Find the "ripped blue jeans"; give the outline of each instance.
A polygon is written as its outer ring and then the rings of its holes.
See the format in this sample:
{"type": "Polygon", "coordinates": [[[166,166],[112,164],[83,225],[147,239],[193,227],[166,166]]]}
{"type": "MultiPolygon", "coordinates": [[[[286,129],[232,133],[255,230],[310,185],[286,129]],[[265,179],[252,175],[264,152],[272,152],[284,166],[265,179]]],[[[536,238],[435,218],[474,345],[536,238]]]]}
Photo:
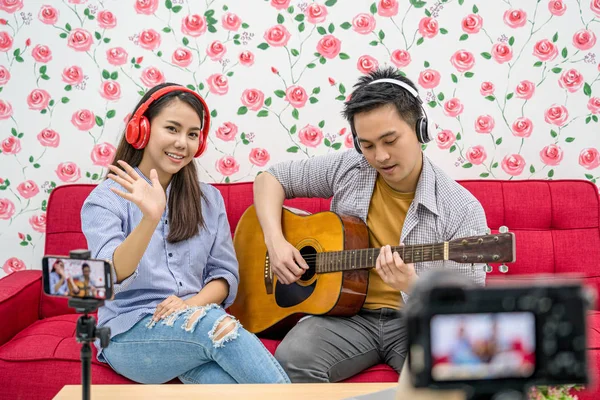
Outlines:
{"type": "Polygon", "coordinates": [[[167,382],[177,377],[184,383],[196,384],[245,383],[290,383],[289,379],[279,364],[255,335],[245,330],[235,318],[229,315],[220,307],[215,304],[202,307],[193,307],[173,314],[159,322],[152,321],[152,315],[148,315],[127,331],[112,338],[109,345],[102,353],[109,365],[118,373],[132,380],[140,383],[155,384],[167,382]]]}

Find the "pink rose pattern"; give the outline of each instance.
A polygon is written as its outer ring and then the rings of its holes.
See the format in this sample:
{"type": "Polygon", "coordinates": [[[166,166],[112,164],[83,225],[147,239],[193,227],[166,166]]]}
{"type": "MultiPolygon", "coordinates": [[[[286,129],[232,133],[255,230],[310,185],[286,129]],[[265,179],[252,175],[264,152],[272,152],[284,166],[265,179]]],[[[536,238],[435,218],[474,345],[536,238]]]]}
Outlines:
{"type": "Polygon", "coordinates": [[[100,181],[114,157],[117,135],[137,98],[156,84],[173,81],[195,89],[206,98],[212,115],[210,148],[219,156],[199,159],[212,182],[251,180],[255,173],[284,158],[306,157],[353,148],[351,133],[337,111],[350,96],[357,77],[381,66],[395,66],[415,82],[428,115],[435,122],[435,137],[424,151],[443,153],[435,158],[445,169],[462,168],[473,177],[496,179],[552,178],[559,169],[562,177],[587,179],[595,183],[600,179],[600,149],[592,134],[600,128],[600,91],[597,24],[591,20],[600,18],[600,0],[548,0],[535,7],[535,2],[499,2],[488,5],[480,1],[449,2],[440,7],[432,2],[402,2],[398,0],[357,1],[349,15],[338,2],[319,0],[304,3],[279,0],[260,1],[253,10],[196,2],[133,0],[127,7],[102,6],[97,1],[39,2],[0,0],[0,54],[0,120],[5,128],[0,134],[0,158],[4,167],[0,173],[0,228],[15,229],[0,239],[0,248],[6,256],[0,276],[35,264],[31,254],[15,251],[14,240],[24,240],[16,233],[30,234],[34,243],[42,242],[45,231],[45,202],[55,185],[100,181]]]}
{"type": "Polygon", "coordinates": [[[106,167],[113,162],[116,149],[111,143],[101,143],[93,147],[90,157],[94,165],[106,167]]]}

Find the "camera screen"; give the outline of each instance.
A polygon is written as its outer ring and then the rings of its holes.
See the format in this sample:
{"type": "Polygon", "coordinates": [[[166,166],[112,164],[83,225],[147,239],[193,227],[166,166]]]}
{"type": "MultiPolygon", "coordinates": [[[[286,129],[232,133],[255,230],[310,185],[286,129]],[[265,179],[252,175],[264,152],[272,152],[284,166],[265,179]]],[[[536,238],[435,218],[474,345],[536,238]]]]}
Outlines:
{"type": "Polygon", "coordinates": [[[65,258],[58,258],[48,257],[48,284],[49,294],[59,296],[89,298],[106,299],[105,264],[103,260],[85,260],[65,258]]]}
{"type": "Polygon", "coordinates": [[[527,378],[533,374],[535,367],[535,316],[528,312],[502,312],[500,313],[468,314],[440,314],[432,317],[430,326],[431,332],[432,378],[437,381],[494,379],[507,378],[527,378]]]}

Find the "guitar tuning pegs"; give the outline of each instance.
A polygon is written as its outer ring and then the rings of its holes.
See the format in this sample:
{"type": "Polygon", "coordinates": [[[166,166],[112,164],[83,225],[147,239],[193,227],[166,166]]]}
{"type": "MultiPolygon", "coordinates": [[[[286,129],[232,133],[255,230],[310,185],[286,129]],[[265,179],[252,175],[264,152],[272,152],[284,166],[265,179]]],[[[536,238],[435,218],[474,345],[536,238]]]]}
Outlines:
{"type": "Polygon", "coordinates": [[[491,273],[493,269],[489,264],[485,264],[483,268],[484,272],[489,273],[491,273]]]}
{"type": "Polygon", "coordinates": [[[507,273],[508,271],[508,266],[504,263],[499,266],[499,271],[502,273],[507,273]]]}
{"type": "Polygon", "coordinates": [[[508,227],[504,226],[502,226],[499,228],[499,232],[502,233],[507,233],[509,231],[508,227]]]}

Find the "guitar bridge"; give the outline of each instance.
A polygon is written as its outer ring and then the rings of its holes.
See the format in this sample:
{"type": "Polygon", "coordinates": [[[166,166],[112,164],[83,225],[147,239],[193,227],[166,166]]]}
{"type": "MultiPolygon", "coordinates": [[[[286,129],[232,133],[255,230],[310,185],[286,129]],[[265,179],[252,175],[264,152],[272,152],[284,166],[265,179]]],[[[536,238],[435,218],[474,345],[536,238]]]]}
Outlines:
{"type": "Polygon", "coordinates": [[[268,252],[265,257],[264,272],[264,276],[265,286],[267,294],[273,294],[273,280],[272,271],[270,266],[270,262],[268,252]]]}

